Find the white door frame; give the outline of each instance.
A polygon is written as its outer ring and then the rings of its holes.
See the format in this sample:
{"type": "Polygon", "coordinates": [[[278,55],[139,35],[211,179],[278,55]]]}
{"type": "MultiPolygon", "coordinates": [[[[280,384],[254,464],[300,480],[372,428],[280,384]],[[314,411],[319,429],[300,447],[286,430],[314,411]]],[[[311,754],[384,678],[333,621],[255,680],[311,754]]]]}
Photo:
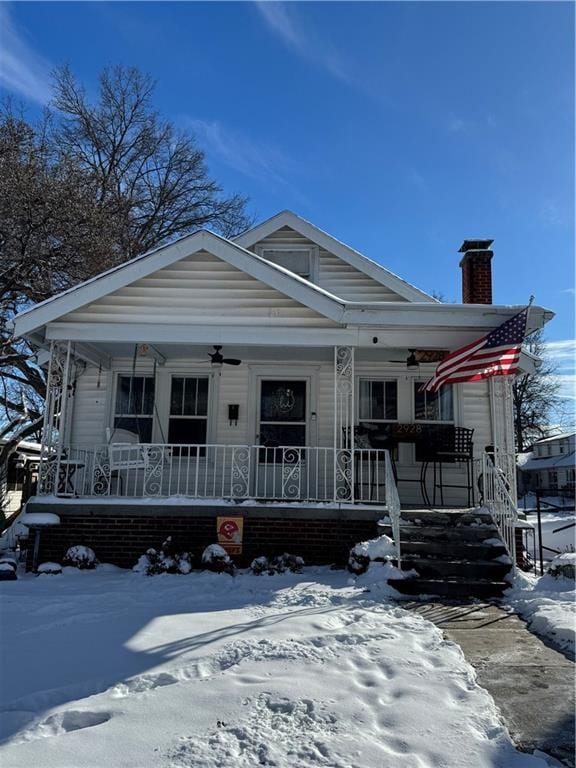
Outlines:
{"type": "Polygon", "coordinates": [[[298,366],[293,363],[280,363],[269,365],[250,365],[248,404],[248,432],[249,440],[252,445],[258,444],[257,436],[259,432],[260,416],[261,382],[265,380],[296,381],[306,381],[306,446],[313,447],[317,446],[318,432],[317,426],[318,412],[317,408],[318,396],[318,372],[321,366],[298,366]]]}

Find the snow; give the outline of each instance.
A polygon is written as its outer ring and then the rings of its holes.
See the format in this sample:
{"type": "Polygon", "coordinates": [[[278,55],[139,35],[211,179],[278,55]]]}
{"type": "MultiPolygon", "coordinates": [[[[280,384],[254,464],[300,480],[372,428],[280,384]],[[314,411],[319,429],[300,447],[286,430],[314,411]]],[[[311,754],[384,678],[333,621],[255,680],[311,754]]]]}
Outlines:
{"type": "Polygon", "coordinates": [[[149,578],[108,565],[85,571],[66,567],[58,580],[25,575],[19,581],[0,583],[4,655],[0,763],[11,768],[101,768],[106,765],[127,768],[243,768],[264,765],[280,768],[487,768],[545,768],[546,760],[516,751],[488,693],[477,685],[473,669],[465,660],[458,646],[448,641],[431,622],[391,601],[383,578],[393,567],[376,563],[357,581],[344,571],[316,568],[262,578],[243,571],[237,577],[207,572],[149,578]]]}
{"type": "Polygon", "coordinates": [[[64,560],[67,564],[82,568],[91,568],[95,567],[97,560],[94,550],[89,547],[82,545],[74,545],[67,550],[64,560]]]}
{"type": "Polygon", "coordinates": [[[41,564],[37,569],[37,574],[52,574],[54,575],[62,573],[62,567],[57,563],[48,561],[41,564]]]}
{"type": "Polygon", "coordinates": [[[60,524],[60,519],[58,515],[53,513],[27,513],[25,512],[18,517],[18,522],[27,526],[47,526],[60,524]]]}
{"type": "Polygon", "coordinates": [[[226,562],[230,561],[230,557],[224,548],[218,544],[211,544],[204,549],[202,556],[202,563],[211,563],[216,559],[220,559],[226,562]]]}
{"type": "MultiPolygon", "coordinates": [[[[510,590],[505,593],[505,603],[523,617],[533,632],[549,640],[559,647],[570,652],[575,653],[576,629],[576,597],[575,580],[561,577],[555,577],[549,573],[539,577],[518,573],[510,590]]],[[[552,562],[576,562],[576,556],[569,552],[552,562]]]]}
{"type": "MultiPolygon", "coordinates": [[[[542,538],[544,546],[560,552],[573,550],[576,544],[576,527],[565,527],[576,521],[576,515],[574,511],[541,511],[542,538]],[[566,528],[560,532],[559,528],[566,528]]],[[[539,557],[538,552],[539,533],[537,519],[537,513],[527,513],[526,520],[534,530],[534,536],[536,548],[536,556],[539,557]]],[[[554,557],[554,552],[544,549],[543,555],[546,562],[554,557]]],[[[531,546],[529,539],[529,547],[531,546]]]]}
{"type": "Polygon", "coordinates": [[[4,561],[0,563],[0,571],[9,571],[14,572],[15,570],[15,566],[8,562],[4,561]]]}
{"type": "Polygon", "coordinates": [[[383,559],[396,556],[397,552],[396,548],[392,539],[385,535],[379,536],[381,537],[356,544],[353,548],[354,554],[369,558],[370,560],[383,559]]]}

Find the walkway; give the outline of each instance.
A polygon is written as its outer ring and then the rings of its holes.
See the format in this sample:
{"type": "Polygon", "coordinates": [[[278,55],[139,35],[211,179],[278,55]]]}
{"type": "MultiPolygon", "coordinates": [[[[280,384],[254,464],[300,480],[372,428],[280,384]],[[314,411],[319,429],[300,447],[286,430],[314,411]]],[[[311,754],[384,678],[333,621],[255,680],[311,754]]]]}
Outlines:
{"type": "Polygon", "coordinates": [[[525,623],[515,614],[508,612],[496,605],[484,603],[461,604],[434,602],[402,604],[436,624],[444,632],[446,637],[461,646],[466,658],[476,669],[479,684],[489,691],[499,708],[512,738],[519,749],[529,752],[540,750],[555,757],[569,767],[574,768],[575,727],[574,722],[574,663],[560,652],[548,646],[539,638],[527,630],[525,623]]]}

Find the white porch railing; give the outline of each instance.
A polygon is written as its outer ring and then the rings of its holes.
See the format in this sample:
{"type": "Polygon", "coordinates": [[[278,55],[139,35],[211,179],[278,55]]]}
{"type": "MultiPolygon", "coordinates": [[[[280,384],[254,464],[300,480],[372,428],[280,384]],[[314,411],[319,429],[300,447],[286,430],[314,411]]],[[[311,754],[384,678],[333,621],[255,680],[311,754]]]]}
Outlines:
{"type": "Polygon", "coordinates": [[[328,447],[286,446],[277,447],[238,445],[196,444],[111,443],[91,447],[73,446],[48,453],[42,461],[39,494],[78,497],[164,498],[178,496],[194,498],[242,500],[251,499],[293,502],[299,501],[380,504],[400,509],[390,457],[384,449],[343,449],[328,447]]]}
{"type": "MultiPolygon", "coordinates": [[[[490,455],[484,454],[482,458],[482,476],[481,491],[483,503],[489,510],[498,529],[501,538],[512,561],[514,569],[516,561],[516,541],[515,534],[517,518],[517,505],[510,492],[510,487],[505,469],[495,464],[490,455]]],[[[505,457],[502,453],[497,460],[499,465],[505,457]]]]}

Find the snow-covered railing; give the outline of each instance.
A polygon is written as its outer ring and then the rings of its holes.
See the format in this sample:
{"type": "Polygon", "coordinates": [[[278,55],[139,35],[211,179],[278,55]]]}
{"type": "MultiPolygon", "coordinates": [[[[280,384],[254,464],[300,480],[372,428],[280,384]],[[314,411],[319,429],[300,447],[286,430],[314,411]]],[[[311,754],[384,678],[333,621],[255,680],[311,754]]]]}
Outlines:
{"type": "Polygon", "coordinates": [[[397,554],[397,566],[401,569],[401,545],[400,536],[401,506],[393,469],[392,460],[389,451],[385,451],[385,499],[387,511],[391,521],[392,532],[397,554]]]}
{"type": "Polygon", "coordinates": [[[506,474],[501,468],[495,465],[490,455],[485,453],[482,458],[482,479],[481,488],[483,503],[489,510],[497,527],[502,540],[512,561],[514,568],[516,561],[516,539],[517,505],[511,494],[506,474]]]}
{"type": "Polygon", "coordinates": [[[180,496],[189,498],[327,502],[385,504],[399,510],[399,503],[388,451],[381,449],[342,449],[329,447],[221,445],[217,444],[164,444],[131,442],[103,444],[92,447],[67,446],[58,457],[56,451],[47,458],[40,494],[76,497],[160,498],[180,496]]]}

